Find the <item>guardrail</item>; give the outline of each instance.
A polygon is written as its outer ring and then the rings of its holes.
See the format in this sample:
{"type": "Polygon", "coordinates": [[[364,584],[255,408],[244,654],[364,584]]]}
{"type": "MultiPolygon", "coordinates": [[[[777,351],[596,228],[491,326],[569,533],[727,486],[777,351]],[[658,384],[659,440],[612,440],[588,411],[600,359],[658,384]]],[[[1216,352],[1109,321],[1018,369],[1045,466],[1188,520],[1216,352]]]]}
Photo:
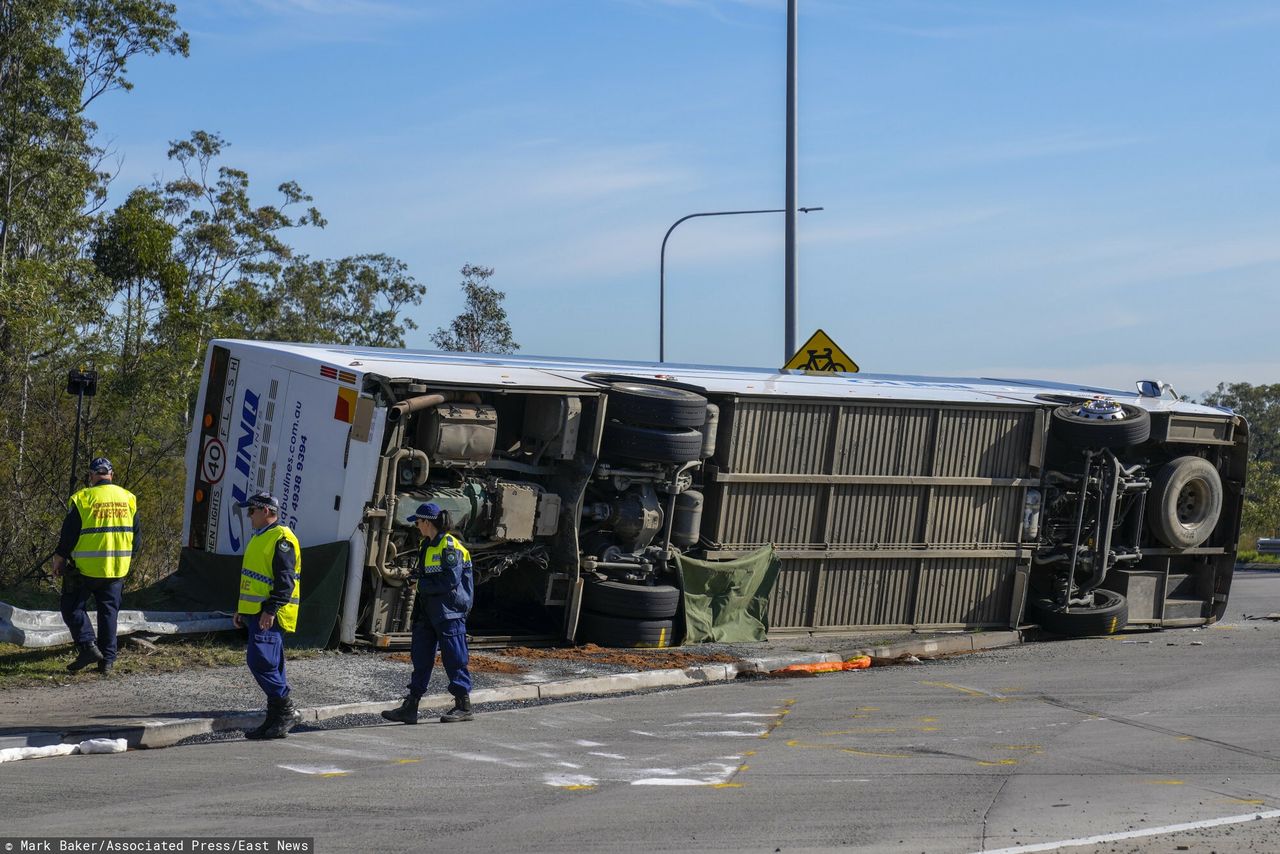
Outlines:
{"type": "Polygon", "coordinates": [[[1259,538],[1257,545],[1257,550],[1260,554],[1280,556],[1280,538],[1259,538]]]}

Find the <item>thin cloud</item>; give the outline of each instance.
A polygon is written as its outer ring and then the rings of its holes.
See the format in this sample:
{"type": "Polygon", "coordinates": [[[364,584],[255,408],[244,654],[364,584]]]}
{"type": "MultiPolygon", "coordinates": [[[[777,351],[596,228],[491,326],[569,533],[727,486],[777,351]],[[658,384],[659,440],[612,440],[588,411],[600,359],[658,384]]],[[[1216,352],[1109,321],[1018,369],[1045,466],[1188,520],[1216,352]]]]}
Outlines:
{"type": "Polygon", "coordinates": [[[960,164],[995,163],[1071,155],[1130,147],[1149,141],[1146,137],[1126,134],[1109,134],[1090,131],[1068,131],[1059,133],[1024,138],[1016,140],[986,141],[965,145],[950,145],[939,158],[949,164],[960,164]]]}

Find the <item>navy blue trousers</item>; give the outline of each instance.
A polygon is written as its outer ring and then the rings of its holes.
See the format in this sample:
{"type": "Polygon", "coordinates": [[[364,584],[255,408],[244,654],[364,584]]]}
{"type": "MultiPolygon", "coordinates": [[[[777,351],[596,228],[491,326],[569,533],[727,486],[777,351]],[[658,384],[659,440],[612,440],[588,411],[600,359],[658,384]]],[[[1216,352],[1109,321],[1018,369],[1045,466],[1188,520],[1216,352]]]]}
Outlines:
{"type": "Polygon", "coordinates": [[[426,693],[438,647],[449,682],[449,692],[457,697],[469,694],[473,685],[468,667],[469,656],[466,638],[466,619],[443,620],[438,627],[425,619],[414,623],[412,628],[411,657],[413,673],[409,687],[410,694],[421,696],[426,693]]]}
{"type": "Polygon", "coordinates": [[[253,677],[269,699],[281,699],[287,697],[290,692],[285,673],[284,632],[277,622],[264,632],[258,628],[258,615],[240,615],[247,628],[246,662],[253,677]]]}
{"type": "Polygon", "coordinates": [[[97,619],[97,644],[107,663],[113,663],[117,654],[117,621],[122,599],[123,578],[95,578],[74,574],[63,577],[60,601],[61,613],[75,643],[89,643],[95,640],[94,630],[86,610],[89,597],[93,596],[96,601],[97,619]]]}

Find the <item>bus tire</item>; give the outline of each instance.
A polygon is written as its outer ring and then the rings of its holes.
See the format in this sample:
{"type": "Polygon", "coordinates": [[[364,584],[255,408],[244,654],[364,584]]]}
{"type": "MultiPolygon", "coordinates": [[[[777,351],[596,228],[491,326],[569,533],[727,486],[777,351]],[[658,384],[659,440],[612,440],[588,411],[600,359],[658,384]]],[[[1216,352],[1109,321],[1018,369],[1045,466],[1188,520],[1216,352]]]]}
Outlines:
{"type": "Polygon", "coordinates": [[[1146,441],[1150,435],[1150,415],[1145,409],[1129,404],[1118,404],[1123,416],[1115,420],[1098,420],[1080,415],[1076,412],[1077,404],[1058,406],[1052,413],[1053,433],[1066,444],[1077,449],[1118,448],[1133,446],[1146,441]]]}
{"type": "Polygon", "coordinates": [[[1210,537],[1217,524],[1223,504],[1224,492],[1220,476],[1213,464],[1198,456],[1183,456],[1174,459],[1159,469],[1155,475],[1146,508],[1149,525],[1156,538],[1170,547],[1183,549],[1198,547],[1210,537]]]}
{"type": "Polygon", "coordinates": [[[624,648],[665,648],[672,645],[673,622],[669,619],[657,620],[640,620],[601,614],[583,610],[579,623],[579,634],[583,640],[605,647],[624,648]]]}
{"type": "Polygon", "coordinates": [[[685,428],[701,428],[705,421],[707,401],[705,397],[689,390],[667,386],[635,382],[616,381],[609,384],[607,409],[608,417],[632,424],[654,427],[685,428]]]}
{"type": "Polygon", "coordinates": [[[605,457],[614,456],[642,461],[666,463],[674,462],[681,463],[699,460],[703,439],[702,434],[697,430],[689,428],[666,429],[610,421],[605,425],[600,454],[605,457]]]}
{"type": "Polygon", "coordinates": [[[584,607],[594,613],[611,616],[646,619],[661,619],[674,617],[678,608],[680,599],[680,589],[670,585],[654,585],[636,584],[613,581],[588,581],[584,585],[583,597],[584,607]]]}
{"type": "Polygon", "coordinates": [[[1128,621],[1128,608],[1126,599],[1119,593],[1099,588],[1094,590],[1095,605],[1091,607],[1075,606],[1069,611],[1062,610],[1051,598],[1043,596],[1028,599],[1028,617],[1046,631],[1056,634],[1071,637],[1099,636],[1115,634],[1126,626],[1128,621]]]}

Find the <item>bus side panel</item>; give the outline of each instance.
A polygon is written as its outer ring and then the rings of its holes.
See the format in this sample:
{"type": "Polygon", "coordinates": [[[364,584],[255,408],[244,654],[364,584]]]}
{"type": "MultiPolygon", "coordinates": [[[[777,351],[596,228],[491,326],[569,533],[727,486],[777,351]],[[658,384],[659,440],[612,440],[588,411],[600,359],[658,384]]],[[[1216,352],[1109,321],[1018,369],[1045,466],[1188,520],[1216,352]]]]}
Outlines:
{"type": "Polygon", "coordinates": [[[771,599],[771,626],[778,629],[831,630],[877,626],[1000,627],[1016,624],[1027,560],[1022,544],[1025,491],[1040,482],[1033,476],[1037,422],[1035,408],[944,404],[796,402],[767,398],[740,398],[722,403],[719,440],[708,484],[708,514],[702,528],[717,545],[717,556],[730,557],[772,542],[783,562],[771,599]]]}

